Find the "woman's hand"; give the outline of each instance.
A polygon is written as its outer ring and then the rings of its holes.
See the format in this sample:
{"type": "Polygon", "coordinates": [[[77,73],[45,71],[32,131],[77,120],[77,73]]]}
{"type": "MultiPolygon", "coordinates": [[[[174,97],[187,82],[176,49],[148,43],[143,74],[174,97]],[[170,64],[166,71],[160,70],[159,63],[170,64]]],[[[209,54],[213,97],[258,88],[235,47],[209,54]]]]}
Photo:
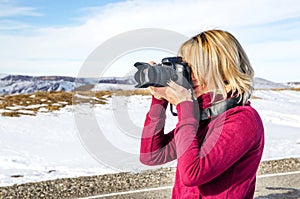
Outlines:
{"type": "MultiPolygon", "coordinates": [[[[158,99],[159,100],[163,100],[164,99],[162,95],[160,95],[157,89],[159,88],[157,87],[149,86],[150,93],[154,96],[154,98],[158,99]]],[[[165,87],[158,87],[161,88],[167,88],[165,87]]]]}
{"type": "Polygon", "coordinates": [[[192,97],[191,90],[187,90],[187,89],[179,85],[173,81],[172,81],[170,82],[169,82],[167,87],[149,87],[150,89],[151,94],[156,98],[159,99],[164,99],[176,106],[180,103],[184,101],[192,101],[192,97]]]}
{"type": "MultiPolygon", "coordinates": [[[[177,84],[173,81],[170,81],[167,87],[156,87],[150,86],[149,88],[152,95],[157,99],[161,100],[165,99],[166,100],[172,104],[176,106],[181,102],[186,101],[192,101],[192,97],[191,90],[187,90],[187,89],[177,84]]],[[[153,61],[150,61],[149,64],[155,67],[154,65],[157,64],[153,61]]]]}

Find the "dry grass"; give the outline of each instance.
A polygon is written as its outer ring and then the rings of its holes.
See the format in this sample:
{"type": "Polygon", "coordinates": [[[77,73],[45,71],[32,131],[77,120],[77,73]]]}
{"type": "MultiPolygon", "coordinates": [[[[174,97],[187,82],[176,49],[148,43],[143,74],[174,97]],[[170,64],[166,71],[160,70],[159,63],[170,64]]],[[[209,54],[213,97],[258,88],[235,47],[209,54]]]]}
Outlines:
{"type": "Polygon", "coordinates": [[[114,95],[124,96],[139,95],[148,95],[151,93],[146,89],[137,89],[130,91],[119,90],[113,91],[99,91],[95,92],[89,91],[82,91],[66,92],[62,91],[56,92],[38,92],[31,94],[26,94],[8,95],[0,96],[0,109],[2,116],[17,117],[24,115],[35,116],[39,112],[50,112],[59,110],[69,105],[77,104],[82,103],[88,103],[93,105],[100,104],[106,104],[107,99],[114,95]]]}
{"type": "Polygon", "coordinates": [[[37,92],[33,94],[4,95],[0,99],[0,109],[3,109],[2,116],[18,117],[22,115],[28,115],[33,116],[42,109],[42,112],[48,112],[52,111],[57,110],[66,106],[72,104],[72,93],[64,92],[37,92]]]}
{"type": "Polygon", "coordinates": [[[149,95],[151,94],[149,90],[147,89],[136,89],[134,90],[119,90],[115,91],[115,94],[120,96],[124,96],[139,95],[143,95],[141,96],[149,95]]]}
{"type": "Polygon", "coordinates": [[[291,87],[289,88],[270,88],[272,89],[268,88],[260,88],[254,90],[265,90],[280,91],[300,91],[300,87],[291,87]]]}
{"type": "Polygon", "coordinates": [[[294,91],[300,91],[300,87],[296,88],[280,88],[272,89],[270,90],[277,91],[289,90],[294,91]]]}
{"type": "MultiPolygon", "coordinates": [[[[109,91],[99,91],[95,92],[91,91],[84,91],[84,89],[71,92],[66,92],[62,91],[56,92],[37,92],[33,94],[26,94],[8,95],[0,96],[0,112],[3,116],[14,117],[18,117],[24,115],[35,116],[39,112],[48,112],[57,111],[69,105],[81,103],[88,103],[93,105],[100,104],[107,104],[107,99],[114,95],[121,96],[144,95],[151,95],[148,89],[121,90],[109,91]]],[[[282,89],[270,89],[276,91],[290,90],[295,91],[300,91],[300,88],[286,88],[282,89]]],[[[263,99],[253,95],[252,99],[263,99]]]]}
{"type": "Polygon", "coordinates": [[[251,99],[262,99],[264,98],[258,97],[254,95],[254,96],[251,97],[251,99]]]}

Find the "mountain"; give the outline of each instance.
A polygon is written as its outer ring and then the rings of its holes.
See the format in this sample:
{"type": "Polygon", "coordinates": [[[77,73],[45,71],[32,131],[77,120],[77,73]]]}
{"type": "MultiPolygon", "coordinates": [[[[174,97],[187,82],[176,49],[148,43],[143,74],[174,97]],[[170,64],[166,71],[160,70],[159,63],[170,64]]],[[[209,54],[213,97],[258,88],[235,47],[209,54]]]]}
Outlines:
{"type": "MultiPolygon", "coordinates": [[[[11,94],[20,94],[33,93],[39,91],[44,91],[48,92],[55,91],[63,91],[84,90],[89,90],[93,88],[97,90],[108,89],[117,89],[119,85],[129,85],[133,88],[136,83],[133,76],[121,77],[113,77],[91,78],[78,78],[66,76],[39,76],[17,75],[10,75],[0,74],[0,95],[11,94]]],[[[291,82],[284,84],[280,83],[276,83],[262,78],[254,78],[254,85],[255,89],[263,89],[286,88],[293,87],[298,85],[299,87],[299,82],[291,82]]]]}
{"type": "Polygon", "coordinates": [[[288,82],[287,85],[294,88],[300,88],[300,82],[288,82]]]}
{"type": "Polygon", "coordinates": [[[69,91],[73,90],[76,86],[81,86],[85,84],[84,80],[80,80],[76,82],[76,78],[71,77],[59,76],[37,76],[17,75],[9,75],[2,77],[0,80],[0,94],[21,94],[32,93],[38,91],[69,91]]]}
{"type": "Polygon", "coordinates": [[[0,73],[0,79],[7,76],[7,74],[0,73]]]}
{"type": "Polygon", "coordinates": [[[276,83],[262,78],[256,77],[254,79],[254,88],[257,89],[279,89],[292,87],[290,85],[281,83],[276,83]]]}
{"type": "Polygon", "coordinates": [[[133,77],[129,76],[127,77],[104,77],[99,80],[98,83],[103,83],[118,84],[128,84],[132,85],[137,83],[136,82],[133,77]]]}
{"type": "Polygon", "coordinates": [[[104,84],[128,84],[132,85],[135,84],[135,80],[131,77],[112,77],[98,78],[100,79],[94,78],[79,78],[64,76],[39,76],[17,75],[6,75],[2,74],[4,75],[0,75],[0,95],[11,94],[20,94],[33,93],[39,91],[44,91],[48,92],[55,91],[72,91],[76,89],[81,90],[87,90],[84,88],[93,88],[89,85],[104,84]]]}

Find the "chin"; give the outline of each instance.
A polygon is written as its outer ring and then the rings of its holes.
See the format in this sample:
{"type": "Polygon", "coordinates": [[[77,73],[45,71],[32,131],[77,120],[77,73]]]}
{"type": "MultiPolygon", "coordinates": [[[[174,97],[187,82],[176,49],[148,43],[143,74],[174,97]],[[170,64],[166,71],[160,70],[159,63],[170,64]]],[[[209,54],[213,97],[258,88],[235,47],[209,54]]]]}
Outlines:
{"type": "Polygon", "coordinates": [[[200,96],[201,96],[202,92],[201,92],[198,90],[194,90],[194,97],[197,98],[200,96]]]}

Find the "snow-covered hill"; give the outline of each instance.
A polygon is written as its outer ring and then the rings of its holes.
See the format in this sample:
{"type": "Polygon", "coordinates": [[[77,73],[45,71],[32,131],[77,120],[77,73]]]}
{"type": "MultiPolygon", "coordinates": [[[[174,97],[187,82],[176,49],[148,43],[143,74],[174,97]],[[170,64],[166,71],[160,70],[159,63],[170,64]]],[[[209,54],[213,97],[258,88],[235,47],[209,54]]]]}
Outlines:
{"type": "Polygon", "coordinates": [[[75,85],[75,78],[68,77],[50,76],[45,76],[35,77],[31,76],[15,75],[9,75],[2,77],[0,80],[0,94],[23,94],[32,93],[38,91],[69,91],[74,89],[75,85]]]}
{"type": "Polygon", "coordinates": [[[290,85],[282,83],[278,83],[274,82],[261,78],[256,77],[255,79],[254,77],[254,88],[257,89],[279,89],[292,87],[290,85]]]}
{"type": "MultiPolygon", "coordinates": [[[[136,82],[132,76],[124,77],[105,77],[97,79],[87,78],[79,78],[63,76],[34,76],[14,75],[10,75],[0,74],[0,94],[22,94],[33,93],[39,91],[71,91],[80,87],[87,85],[93,85],[94,90],[117,89],[119,84],[124,85],[130,85],[127,87],[132,89],[136,82]]],[[[287,84],[277,83],[260,78],[254,78],[254,87],[257,89],[263,89],[286,88],[297,85],[292,83],[287,84]]]]}
{"type": "Polygon", "coordinates": [[[287,85],[294,88],[300,88],[300,82],[288,82],[287,85]]]}
{"type": "Polygon", "coordinates": [[[115,84],[126,84],[131,85],[136,82],[131,78],[124,78],[110,77],[97,79],[95,78],[78,78],[63,76],[35,76],[13,75],[6,75],[2,74],[4,75],[0,75],[0,94],[24,94],[33,93],[39,91],[45,91],[49,92],[54,91],[73,91],[73,90],[83,86],[87,85],[108,84],[106,83],[115,84]]]}

